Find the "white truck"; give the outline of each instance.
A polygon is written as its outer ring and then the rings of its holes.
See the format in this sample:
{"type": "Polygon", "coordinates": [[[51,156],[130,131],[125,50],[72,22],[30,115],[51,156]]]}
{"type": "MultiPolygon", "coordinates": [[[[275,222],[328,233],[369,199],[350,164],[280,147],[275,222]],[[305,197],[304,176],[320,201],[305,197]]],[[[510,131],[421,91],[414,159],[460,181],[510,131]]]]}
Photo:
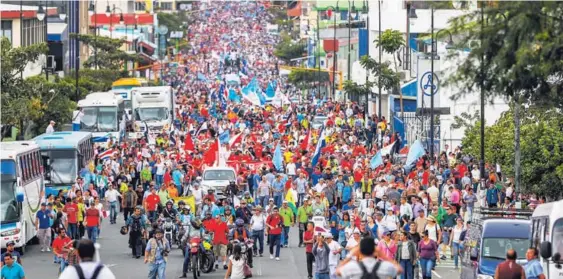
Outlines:
{"type": "Polygon", "coordinates": [[[165,130],[169,130],[171,125],[173,125],[175,113],[175,102],[172,87],[168,86],[158,86],[154,87],[140,87],[132,89],[133,115],[135,122],[135,133],[131,137],[139,138],[144,136],[147,126],[150,133],[159,133],[165,130]]]}
{"type": "Polygon", "coordinates": [[[115,141],[120,142],[124,135],[126,117],[124,116],[125,112],[124,101],[122,97],[111,92],[96,92],[88,94],[85,99],[79,101],[78,106],[82,111],[83,114],[81,118],[80,131],[92,132],[93,140],[94,142],[103,146],[111,136],[115,141]]]}

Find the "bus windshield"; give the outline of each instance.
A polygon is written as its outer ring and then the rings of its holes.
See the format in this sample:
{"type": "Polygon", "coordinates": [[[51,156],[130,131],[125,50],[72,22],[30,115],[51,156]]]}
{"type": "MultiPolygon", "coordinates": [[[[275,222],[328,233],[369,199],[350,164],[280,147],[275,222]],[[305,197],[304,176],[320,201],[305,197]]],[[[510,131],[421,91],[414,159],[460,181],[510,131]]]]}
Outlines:
{"type": "Polygon", "coordinates": [[[77,174],[77,159],[75,150],[49,150],[47,151],[42,151],[41,155],[48,158],[50,161],[50,165],[46,169],[46,171],[49,170],[50,177],[50,181],[46,181],[46,183],[53,184],[71,184],[75,182],[77,174]]]}
{"type": "Polygon", "coordinates": [[[81,130],[85,131],[96,132],[106,132],[117,131],[118,124],[117,119],[117,107],[84,107],[83,110],[84,115],[81,120],[81,130]]]}
{"type": "Polygon", "coordinates": [[[16,190],[15,192],[16,182],[15,177],[5,179],[4,175],[2,175],[2,180],[0,183],[0,220],[2,224],[6,223],[10,223],[19,221],[20,213],[16,198],[16,190]]]}
{"type": "Polygon", "coordinates": [[[482,253],[482,257],[485,258],[503,260],[506,258],[506,254],[509,249],[513,249],[517,252],[518,259],[525,259],[525,257],[527,250],[530,246],[530,239],[519,239],[497,238],[486,238],[483,240],[482,253]]]}
{"type": "Polygon", "coordinates": [[[553,229],[553,238],[552,240],[553,254],[558,253],[563,256],[563,218],[559,218],[554,224],[553,229]]]}
{"type": "Polygon", "coordinates": [[[156,108],[139,108],[135,111],[137,111],[137,119],[141,121],[159,121],[166,120],[168,117],[168,113],[166,108],[160,107],[161,108],[154,107],[156,108]]]}

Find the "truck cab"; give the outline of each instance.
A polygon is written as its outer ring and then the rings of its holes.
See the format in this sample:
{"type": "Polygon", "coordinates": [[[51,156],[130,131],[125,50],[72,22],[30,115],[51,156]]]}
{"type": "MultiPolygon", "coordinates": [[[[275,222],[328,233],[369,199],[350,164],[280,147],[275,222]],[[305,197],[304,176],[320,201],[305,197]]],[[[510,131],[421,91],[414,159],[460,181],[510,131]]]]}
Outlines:
{"type": "Polygon", "coordinates": [[[472,222],[469,226],[464,243],[465,250],[462,255],[461,264],[461,273],[460,278],[465,279],[493,279],[498,265],[506,259],[506,254],[509,249],[514,249],[517,254],[517,263],[522,265],[526,263],[526,254],[527,250],[530,246],[531,223],[529,219],[531,215],[531,211],[517,210],[512,211],[488,209],[482,209],[475,212],[476,214],[472,222]]]}
{"type": "Polygon", "coordinates": [[[85,99],[79,101],[77,105],[82,111],[83,115],[81,119],[80,127],[80,131],[91,132],[93,137],[94,142],[105,147],[106,144],[110,137],[114,138],[118,143],[123,138],[124,134],[126,120],[125,116],[125,110],[124,101],[122,97],[111,92],[95,92],[87,95],[85,99]]]}
{"type": "Polygon", "coordinates": [[[208,167],[203,171],[201,184],[202,190],[207,191],[211,189],[214,190],[217,195],[222,195],[227,187],[231,181],[236,181],[236,173],[233,167],[208,167]]]}
{"type": "Polygon", "coordinates": [[[135,122],[135,130],[137,138],[142,137],[148,127],[150,133],[159,133],[163,130],[168,130],[173,123],[175,113],[174,98],[172,88],[169,86],[158,86],[156,87],[141,87],[132,89],[133,99],[133,114],[135,122]]]}

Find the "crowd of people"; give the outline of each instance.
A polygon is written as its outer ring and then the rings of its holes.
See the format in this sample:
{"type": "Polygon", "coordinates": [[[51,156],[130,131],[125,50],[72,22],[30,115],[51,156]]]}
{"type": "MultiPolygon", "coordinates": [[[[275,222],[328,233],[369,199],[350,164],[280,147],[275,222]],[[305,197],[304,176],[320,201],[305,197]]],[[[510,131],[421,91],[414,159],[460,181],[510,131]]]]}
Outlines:
{"type": "MultiPolygon", "coordinates": [[[[503,178],[499,166],[487,166],[486,189],[481,189],[479,169],[475,160],[465,155],[460,148],[444,151],[434,160],[426,155],[417,158],[413,165],[407,165],[399,154],[408,149],[398,134],[394,134],[384,117],[375,115],[367,116],[358,104],[310,96],[298,103],[258,104],[247,96],[243,89],[254,81],[263,89],[275,83],[276,92],[288,99],[294,90],[279,73],[279,62],[273,53],[280,36],[266,31],[266,25],[272,17],[265,2],[219,2],[211,1],[203,5],[194,22],[187,29],[191,49],[180,56],[183,70],[173,74],[166,69],[164,80],[174,87],[177,106],[174,126],[155,134],[149,133],[141,139],[107,144],[114,153],[107,159],[96,158],[96,163],[85,170],[70,191],[46,198],[36,216],[41,252],[52,252],[63,278],[69,278],[68,265],[76,272],[78,262],[92,260],[92,245],[100,238],[103,219],[117,225],[119,215],[123,214],[122,234],[128,235],[132,258],[142,258],[149,266],[149,278],[164,279],[168,254],[177,241],[164,237],[161,220],[168,217],[175,221],[175,232],[180,243],[185,243],[193,230],[210,232],[216,268],[227,270],[225,278],[240,279],[248,277],[255,257],[263,257],[264,249],[271,260],[283,261],[282,248],[295,244],[304,249],[308,278],[400,278],[432,278],[432,271],[443,260],[452,259],[457,269],[464,249],[463,241],[476,207],[513,208],[516,194],[511,183],[503,178]],[[203,188],[200,177],[206,167],[228,164],[236,170],[235,184],[241,197],[225,197],[203,188]],[[316,115],[326,116],[328,120],[315,130],[312,123],[316,115]],[[388,150],[374,166],[373,158],[384,150],[388,150]],[[298,230],[298,239],[290,239],[290,230],[298,230]],[[235,74],[240,80],[233,83],[225,79],[235,74]],[[90,242],[82,243],[85,234],[90,242]],[[244,244],[251,248],[244,252],[244,244]]],[[[1,260],[13,268],[22,259],[11,249],[1,260]]],[[[182,278],[186,277],[191,268],[189,253],[186,249],[182,278]]],[[[541,199],[529,197],[530,204],[541,203],[541,199]]],[[[92,264],[88,272],[95,272],[92,264]]]]}

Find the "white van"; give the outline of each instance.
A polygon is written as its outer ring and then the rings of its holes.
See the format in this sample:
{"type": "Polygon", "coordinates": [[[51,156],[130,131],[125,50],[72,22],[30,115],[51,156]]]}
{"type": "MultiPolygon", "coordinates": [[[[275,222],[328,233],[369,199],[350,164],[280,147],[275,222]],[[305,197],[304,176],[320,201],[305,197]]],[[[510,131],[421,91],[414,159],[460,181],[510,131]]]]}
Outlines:
{"type": "Polygon", "coordinates": [[[213,189],[217,195],[222,195],[227,187],[231,181],[236,181],[236,174],[235,170],[231,167],[208,167],[203,171],[201,187],[206,193],[209,189],[213,189]]]}
{"type": "Polygon", "coordinates": [[[532,217],[532,232],[531,239],[532,247],[538,248],[540,252],[540,259],[546,279],[563,278],[563,261],[561,257],[563,253],[563,200],[557,201],[538,205],[534,211],[532,217]]]}

